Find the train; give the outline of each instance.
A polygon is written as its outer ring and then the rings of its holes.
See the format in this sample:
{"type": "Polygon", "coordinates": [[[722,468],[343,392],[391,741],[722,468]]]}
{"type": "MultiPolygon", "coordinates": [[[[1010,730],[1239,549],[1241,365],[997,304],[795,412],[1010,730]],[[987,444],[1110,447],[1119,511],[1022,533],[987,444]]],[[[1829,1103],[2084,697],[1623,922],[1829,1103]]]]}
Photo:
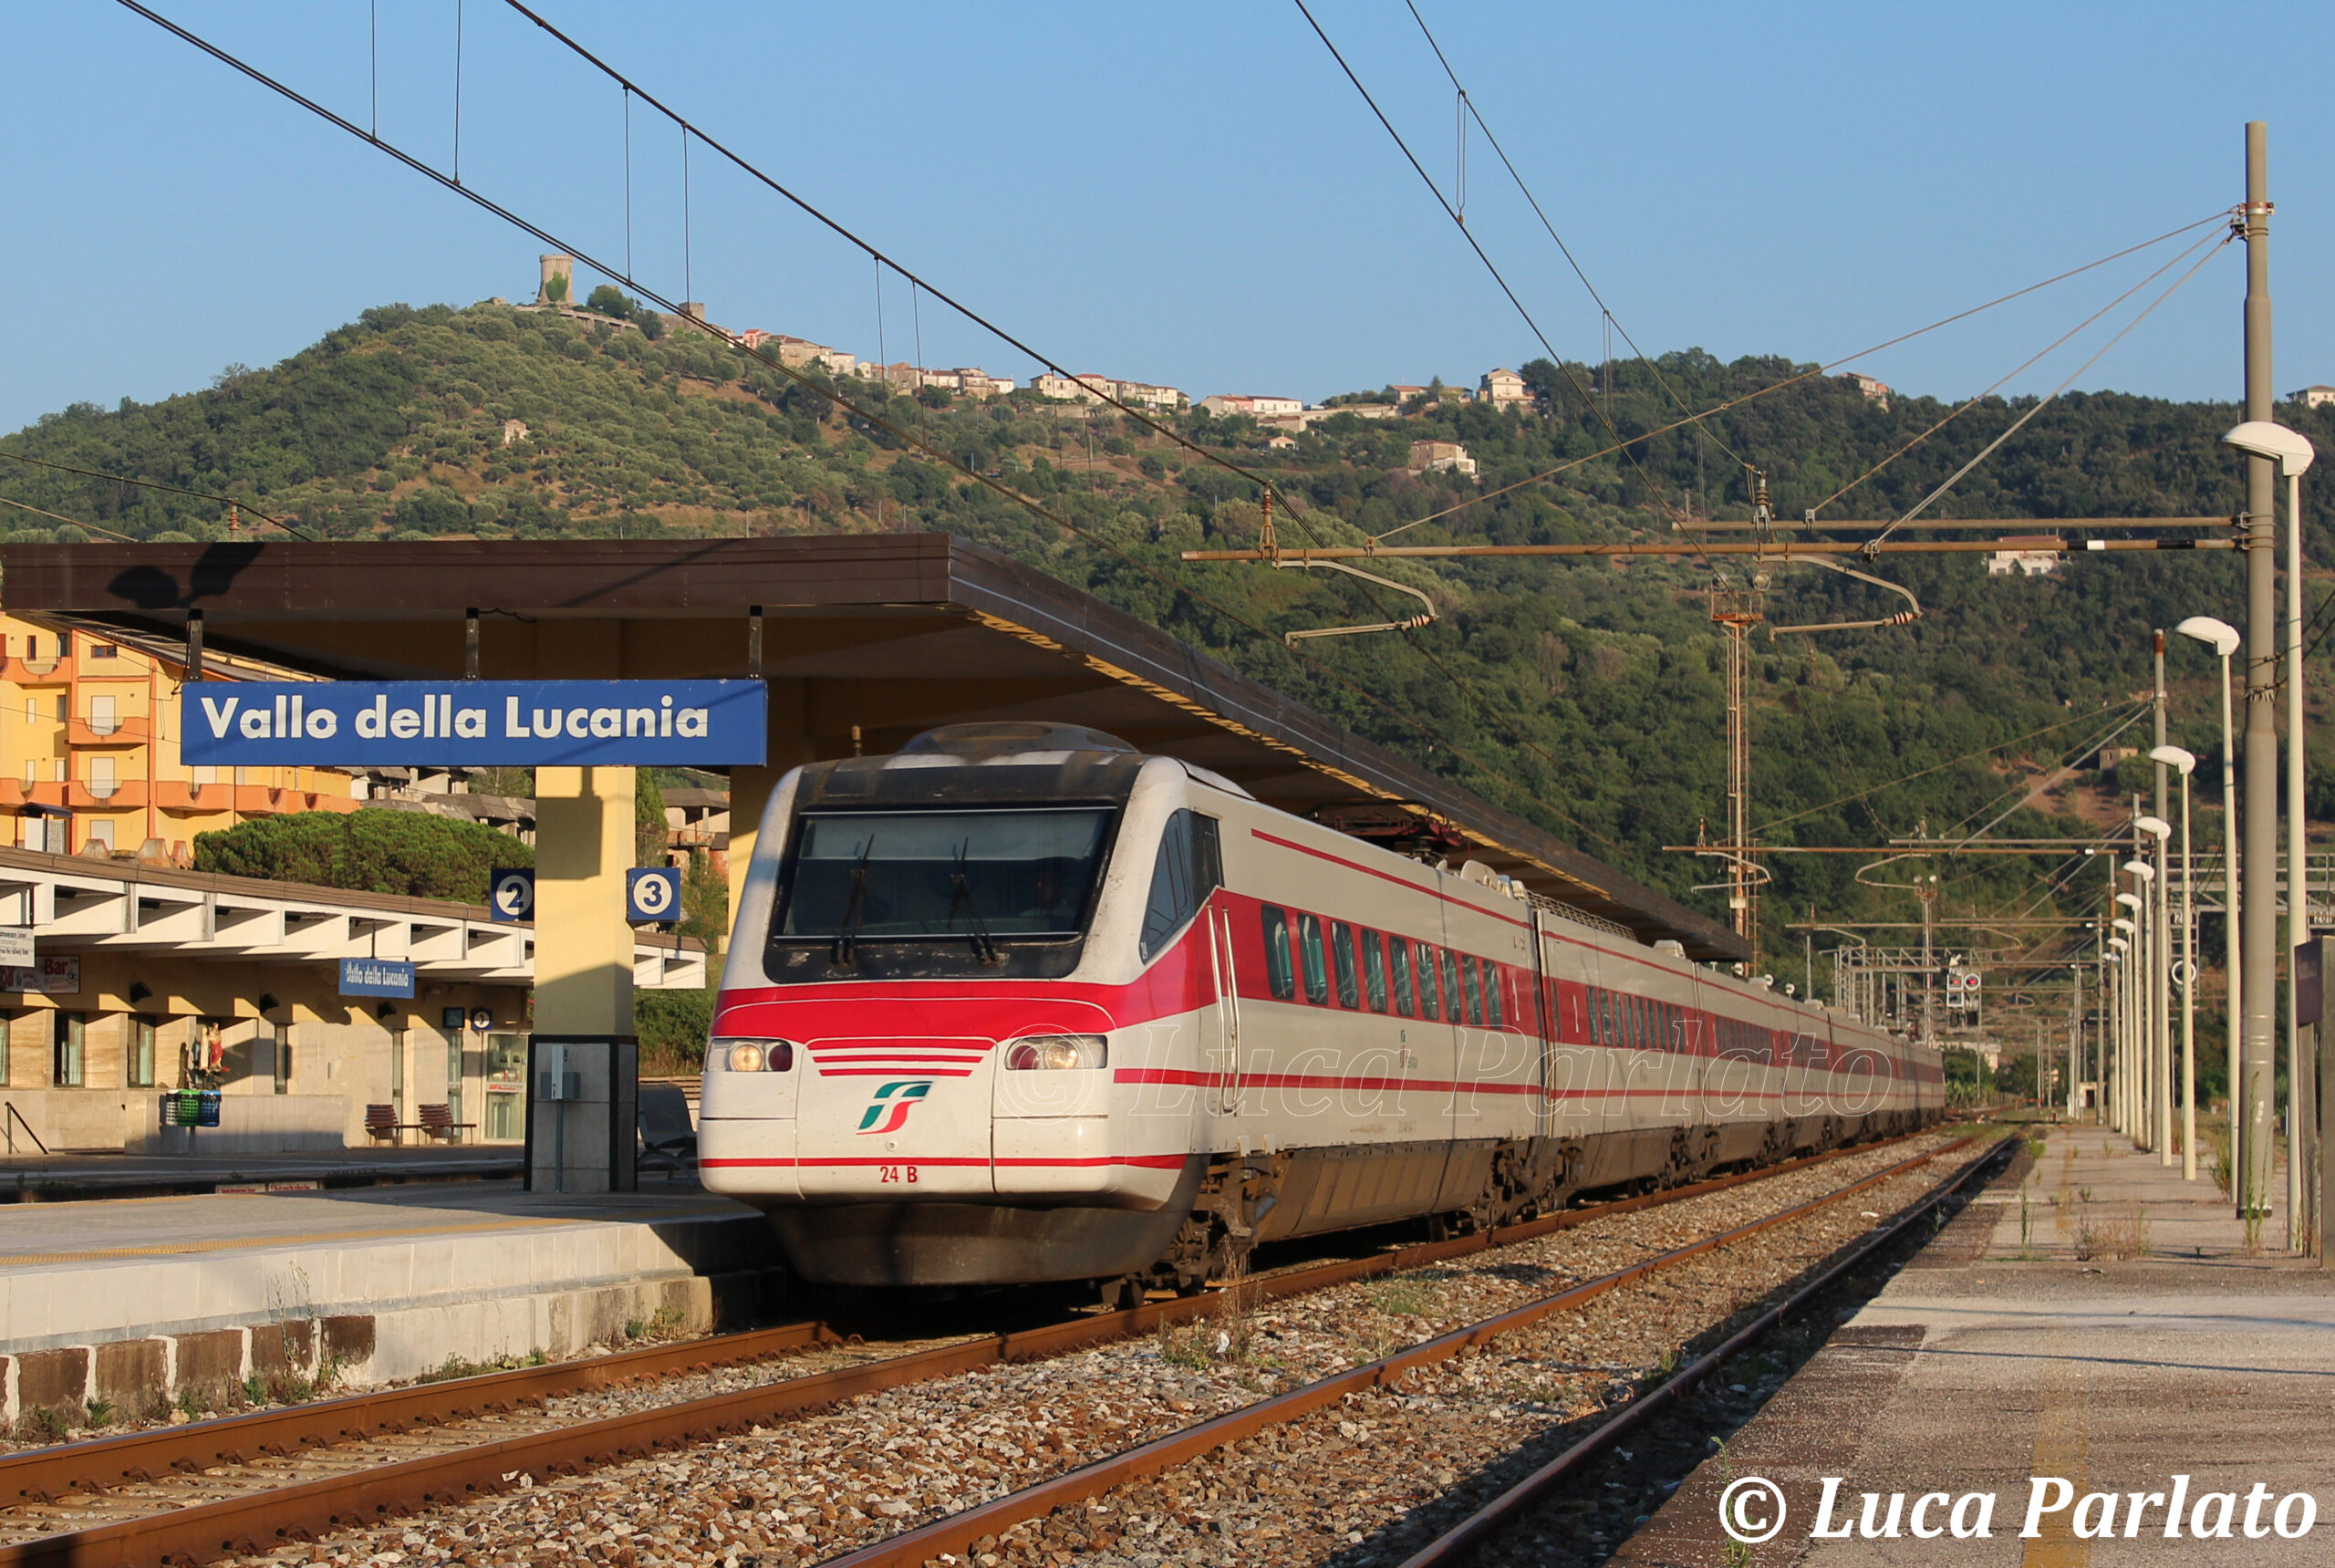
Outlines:
{"type": "Polygon", "coordinates": [[[1649,1189],[1929,1125],[1945,1110],[1938,1054],[1544,898],[1475,862],[1275,809],[1210,770],[1075,725],[1015,722],[944,726],[887,755],[823,761],[790,770],[772,791],[745,876],[717,1000],[700,1106],[699,1164],[704,1186],[763,1210],[795,1275],[824,1286],[966,1288],[1087,1281],[1109,1302],[1202,1289],[1264,1242],[1405,1220],[1452,1234],[1531,1219],[1592,1192],[1649,1189]]]}

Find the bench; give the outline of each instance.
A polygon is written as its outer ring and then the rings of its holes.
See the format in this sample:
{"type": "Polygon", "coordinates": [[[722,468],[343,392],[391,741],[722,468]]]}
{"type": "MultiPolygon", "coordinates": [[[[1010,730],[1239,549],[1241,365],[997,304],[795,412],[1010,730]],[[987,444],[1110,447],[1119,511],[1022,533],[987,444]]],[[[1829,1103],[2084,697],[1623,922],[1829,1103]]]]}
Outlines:
{"type": "Polygon", "coordinates": [[[426,1136],[460,1142],[460,1133],[476,1128],[477,1124],[452,1121],[450,1104],[424,1104],[420,1108],[420,1128],[426,1136]]]}
{"type": "Polygon", "coordinates": [[[401,1133],[406,1130],[423,1130],[425,1123],[399,1123],[395,1105],[387,1103],[368,1103],[366,1107],[365,1128],[368,1136],[377,1139],[387,1137],[393,1142],[401,1142],[401,1133]]]}

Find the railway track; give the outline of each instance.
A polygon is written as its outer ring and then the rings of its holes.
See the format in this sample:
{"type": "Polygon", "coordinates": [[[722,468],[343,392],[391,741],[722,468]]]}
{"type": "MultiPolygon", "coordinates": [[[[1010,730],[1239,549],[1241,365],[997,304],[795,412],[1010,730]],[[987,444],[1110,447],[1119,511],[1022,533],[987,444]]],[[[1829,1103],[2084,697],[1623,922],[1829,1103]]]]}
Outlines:
{"type": "MultiPolygon", "coordinates": [[[[1964,1139],[1894,1165],[1816,1199],[1697,1241],[1263,1401],[831,1560],[828,1568],[914,1568],[942,1557],[965,1558],[982,1543],[1031,1521],[1335,1406],[1352,1395],[1396,1383],[1415,1369],[1431,1366],[1717,1250],[1796,1220],[1915,1169],[1969,1143],[1964,1139]]],[[[1811,1292],[1760,1314],[1753,1325],[1637,1400],[1519,1487],[1412,1559],[1406,1568],[1456,1563],[1474,1544],[1684,1393],[1811,1292]]],[[[1829,1282],[1913,1218],[1946,1196],[1987,1162],[1981,1159],[1825,1270],[1812,1290],[1829,1282]]]]}
{"type": "MultiPolygon", "coordinates": [[[[1202,1318],[1218,1309],[1215,1296],[1197,1296],[883,1355],[878,1345],[854,1352],[872,1360],[582,1421],[558,1418],[546,1409],[549,1400],[844,1346],[845,1337],[825,1323],[801,1323],[718,1338],[379,1392],[0,1458],[0,1528],[21,1537],[0,1545],[0,1563],[85,1567],[214,1562],[407,1516],[428,1507],[554,1481],[603,1466],[669,1452],[809,1416],[860,1396],[1016,1363],[1049,1359],[1202,1318]]],[[[1686,1201],[1888,1147],[1870,1144],[1557,1215],[1494,1231],[1256,1276],[1243,1289],[1262,1303],[1432,1265],[1609,1219],[1686,1201]]],[[[1678,1255],[1697,1254],[1748,1230],[1697,1242],[1678,1255]]],[[[1863,1189],[1871,1178],[1821,1201],[1863,1189]]]]}

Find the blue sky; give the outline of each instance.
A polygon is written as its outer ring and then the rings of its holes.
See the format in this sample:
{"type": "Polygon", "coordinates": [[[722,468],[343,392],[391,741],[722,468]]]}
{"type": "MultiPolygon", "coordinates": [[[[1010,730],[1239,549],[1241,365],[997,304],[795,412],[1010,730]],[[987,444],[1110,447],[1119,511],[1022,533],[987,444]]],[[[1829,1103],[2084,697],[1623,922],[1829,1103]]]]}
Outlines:
{"type": "MultiPolygon", "coordinates": [[[[2331,380],[2329,59],[2335,9],[2152,5],[1466,5],[1419,0],[1461,79],[1623,324],[1643,347],[1829,359],[2227,206],[2240,196],[2242,121],[2270,122],[2278,389],[2331,380]]],[[[1213,390],[1321,395],[1391,381],[1463,380],[1541,351],[1292,5],[659,5],[541,0],[546,15],[804,196],[1073,368],[1213,390]]],[[[0,274],[17,304],[0,374],[0,431],[75,400],[150,400],[200,386],[227,362],[270,363],[370,306],[530,295],[540,245],[103,0],[13,9],[2,133],[0,274]]],[[[496,0],[462,0],[463,179],[579,245],[620,259],[625,248],[622,98],[496,0]]],[[[690,157],[687,278],[715,320],[877,350],[877,291],[870,264],[701,150],[690,157]]],[[[363,124],[374,115],[366,0],[158,0],[155,7],[363,124]]],[[[1855,363],[1899,387],[1952,396],[1981,389],[2172,254],[2162,250],[1855,363]]],[[[2078,382],[2178,397],[2236,397],[2242,268],[2232,246],[2078,382]]],[[[1457,158],[1454,96],[1401,0],[1319,0],[1314,12],[1447,192],[1457,158]]],[[[456,0],[389,0],[378,28],[380,133],[443,165],[452,157],[456,0]]],[[[1600,352],[1601,317],[1479,140],[1468,157],[1468,223],[1567,358],[1600,352]]],[[[631,249],[641,281],[678,298],[684,272],[679,134],[634,105],[631,249]]],[[[1026,377],[1033,365],[894,279],[884,294],[884,348],[924,359],[1026,377]]],[[[2097,333],[2009,384],[2045,391],[2102,340],[2097,333]]]]}

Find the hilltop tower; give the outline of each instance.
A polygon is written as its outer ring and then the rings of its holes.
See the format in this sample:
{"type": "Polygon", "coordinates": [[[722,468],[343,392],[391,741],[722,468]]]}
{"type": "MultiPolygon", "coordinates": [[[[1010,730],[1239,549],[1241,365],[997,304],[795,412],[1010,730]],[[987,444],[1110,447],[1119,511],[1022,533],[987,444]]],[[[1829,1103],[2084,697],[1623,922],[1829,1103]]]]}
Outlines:
{"type": "Polygon", "coordinates": [[[544,254],[539,257],[541,272],[538,303],[575,304],[574,275],[574,257],[563,254],[544,254]]]}

